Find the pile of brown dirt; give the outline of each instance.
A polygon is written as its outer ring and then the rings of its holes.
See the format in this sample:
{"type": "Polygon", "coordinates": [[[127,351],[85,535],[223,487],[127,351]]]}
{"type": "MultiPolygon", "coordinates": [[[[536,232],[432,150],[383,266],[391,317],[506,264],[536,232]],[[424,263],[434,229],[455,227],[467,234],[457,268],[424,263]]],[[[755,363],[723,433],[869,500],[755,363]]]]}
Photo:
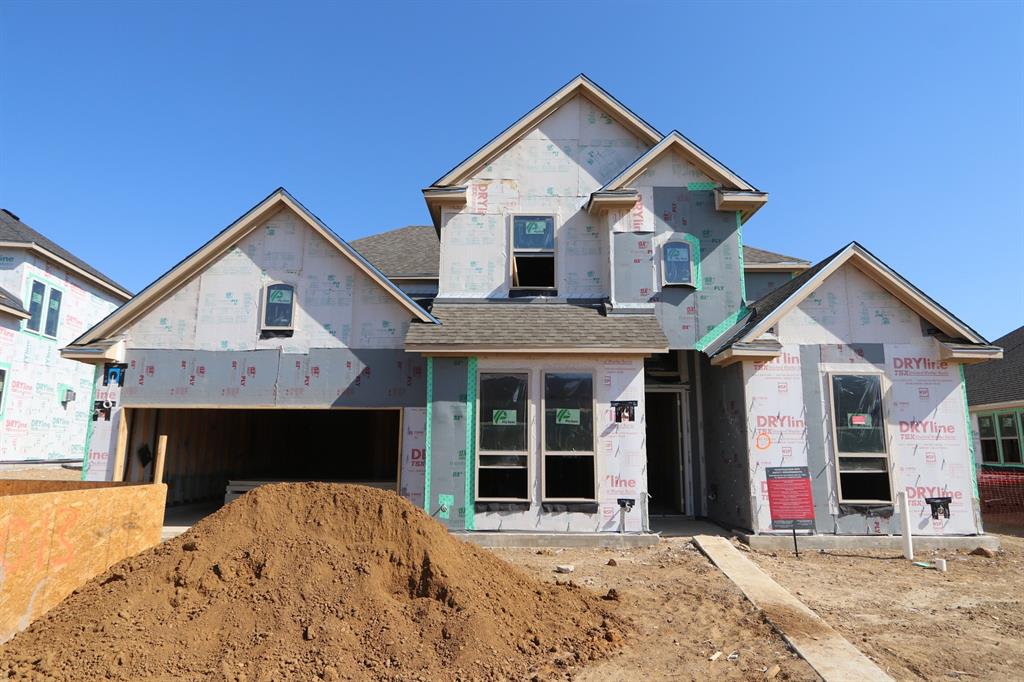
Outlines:
{"type": "Polygon", "coordinates": [[[357,486],[306,483],[260,487],[202,521],[184,535],[120,563],[94,579],[0,649],[0,674],[23,679],[219,679],[223,680],[342,679],[414,680],[542,678],[603,657],[622,637],[623,622],[611,612],[615,604],[579,587],[541,582],[488,553],[449,535],[439,524],[395,494],[357,486]]]}

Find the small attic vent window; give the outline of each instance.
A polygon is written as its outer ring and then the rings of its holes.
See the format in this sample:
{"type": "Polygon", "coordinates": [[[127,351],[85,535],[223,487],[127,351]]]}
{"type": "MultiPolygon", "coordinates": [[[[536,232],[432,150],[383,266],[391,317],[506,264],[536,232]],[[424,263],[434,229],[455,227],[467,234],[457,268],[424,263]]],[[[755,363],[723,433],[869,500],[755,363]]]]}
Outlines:
{"type": "Polygon", "coordinates": [[[517,215],[512,218],[513,257],[512,262],[512,288],[520,293],[532,293],[552,295],[555,289],[555,262],[554,217],[539,215],[517,215]]]}
{"type": "Polygon", "coordinates": [[[294,285],[278,283],[269,285],[265,288],[264,309],[264,321],[263,330],[293,330],[294,308],[294,285]]]}

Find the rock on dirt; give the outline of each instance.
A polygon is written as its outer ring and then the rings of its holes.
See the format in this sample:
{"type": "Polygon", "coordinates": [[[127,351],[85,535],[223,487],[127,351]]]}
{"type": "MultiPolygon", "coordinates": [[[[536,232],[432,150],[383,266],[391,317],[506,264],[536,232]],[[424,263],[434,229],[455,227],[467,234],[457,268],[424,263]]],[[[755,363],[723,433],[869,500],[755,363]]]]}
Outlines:
{"type": "Polygon", "coordinates": [[[978,547],[969,553],[972,555],[983,556],[987,558],[994,558],[998,555],[995,551],[984,547],[978,547]]]}
{"type": "Polygon", "coordinates": [[[252,681],[290,679],[526,679],[558,669],[562,674],[584,662],[601,659],[618,646],[628,625],[613,612],[614,605],[577,585],[556,585],[533,578],[484,550],[453,538],[444,527],[395,494],[358,486],[306,483],[261,486],[205,519],[185,534],[120,563],[92,580],[0,649],[6,675],[19,679],[95,680],[100,679],[228,679],[252,681]],[[553,656],[550,651],[575,653],[571,656],[553,656]]]}

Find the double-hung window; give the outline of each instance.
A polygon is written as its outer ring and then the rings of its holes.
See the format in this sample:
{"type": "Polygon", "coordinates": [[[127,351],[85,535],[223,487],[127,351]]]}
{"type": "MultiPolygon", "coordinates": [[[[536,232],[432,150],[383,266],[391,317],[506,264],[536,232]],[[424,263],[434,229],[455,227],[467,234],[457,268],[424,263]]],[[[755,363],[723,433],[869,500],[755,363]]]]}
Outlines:
{"type": "Polygon", "coordinates": [[[548,215],[513,215],[512,220],[512,241],[513,247],[512,270],[512,289],[514,293],[525,294],[533,293],[551,295],[556,294],[555,273],[555,233],[554,216],[548,215]]]}
{"type": "Polygon", "coordinates": [[[591,501],[596,499],[596,481],[593,377],[590,373],[551,372],[543,374],[543,424],[542,431],[543,459],[543,500],[548,501],[591,501]]]}
{"type": "Polygon", "coordinates": [[[478,413],[478,458],[476,485],[476,499],[486,501],[529,501],[529,472],[528,397],[529,375],[525,373],[481,373],[479,380],[478,413]]]}
{"type": "Polygon", "coordinates": [[[295,288],[292,284],[277,283],[265,286],[263,330],[278,331],[292,330],[294,323],[294,306],[295,288]]]}
{"type": "Polygon", "coordinates": [[[978,416],[979,435],[982,448],[982,462],[989,464],[1021,465],[1024,461],[1021,445],[1021,412],[1012,411],[998,413],[982,414],[978,416]]]}
{"type": "Polygon", "coordinates": [[[830,388],[833,411],[833,430],[840,501],[850,503],[891,503],[893,499],[882,400],[881,374],[831,374],[830,388]]]}
{"type": "Polygon", "coordinates": [[[37,280],[33,280],[31,284],[29,303],[29,317],[25,324],[26,329],[55,339],[58,331],[62,299],[62,292],[37,280]]]}

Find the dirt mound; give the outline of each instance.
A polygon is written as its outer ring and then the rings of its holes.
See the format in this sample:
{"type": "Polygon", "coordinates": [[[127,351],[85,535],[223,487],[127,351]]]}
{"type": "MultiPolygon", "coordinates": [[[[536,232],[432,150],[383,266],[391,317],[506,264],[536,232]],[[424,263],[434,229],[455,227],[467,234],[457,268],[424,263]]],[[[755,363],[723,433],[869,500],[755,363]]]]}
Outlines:
{"type": "Polygon", "coordinates": [[[393,493],[356,486],[324,484],[280,484],[258,488],[204,520],[182,536],[118,564],[80,589],[0,649],[0,675],[61,680],[131,679],[214,679],[243,681],[294,679],[386,679],[390,680],[517,679],[570,668],[603,656],[620,639],[622,622],[609,611],[612,604],[579,587],[541,582],[479,548],[451,537],[442,526],[393,493]]]}

